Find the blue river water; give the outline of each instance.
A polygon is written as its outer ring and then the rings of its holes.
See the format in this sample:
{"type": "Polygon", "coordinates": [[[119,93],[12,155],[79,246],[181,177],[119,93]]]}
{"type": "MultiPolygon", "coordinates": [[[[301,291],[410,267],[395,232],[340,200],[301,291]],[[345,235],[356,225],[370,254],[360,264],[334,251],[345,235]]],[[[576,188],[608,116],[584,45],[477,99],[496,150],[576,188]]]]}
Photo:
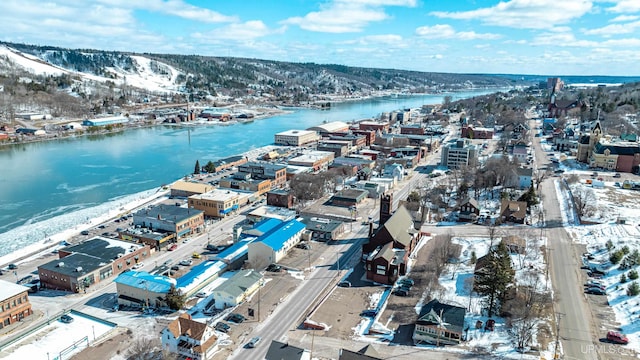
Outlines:
{"type": "MultiPolygon", "coordinates": [[[[223,126],[192,126],[188,127],[162,126],[129,130],[124,132],[100,136],[87,136],[0,148],[0,256],[5,255],[101,215],[134,199],[154,192],[161,186],[193,172],[196,159],[203,165],[209,161],[237,154],[273,143],[275,133],[291,129],[303,129],[329,121],[350,121],[375,117],[384,112],[441,103],[445,94],[387,97],[333,104],[331,110],[295,109],[290,113],[246,123],[223,126]]],[[[455,100],[493,92],[484,90],[451,94],[455,100]]]]}

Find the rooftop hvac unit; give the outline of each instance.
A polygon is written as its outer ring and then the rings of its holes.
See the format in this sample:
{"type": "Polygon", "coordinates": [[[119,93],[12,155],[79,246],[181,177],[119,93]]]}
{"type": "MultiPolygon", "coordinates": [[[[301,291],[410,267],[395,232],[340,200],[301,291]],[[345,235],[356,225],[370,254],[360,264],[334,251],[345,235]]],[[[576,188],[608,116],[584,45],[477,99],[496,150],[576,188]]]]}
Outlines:
{"type": "Polygon", "coordinates": [[[76,267],[75,271],[78,272],[82,272],[83,270],[84,269],[80,266],[76,267]]]}
{"type": "Polygon", "coordinates": [[[59,262],[56,267],[61,267],[59,268],[64,267],[64,262],[59,262]]]}

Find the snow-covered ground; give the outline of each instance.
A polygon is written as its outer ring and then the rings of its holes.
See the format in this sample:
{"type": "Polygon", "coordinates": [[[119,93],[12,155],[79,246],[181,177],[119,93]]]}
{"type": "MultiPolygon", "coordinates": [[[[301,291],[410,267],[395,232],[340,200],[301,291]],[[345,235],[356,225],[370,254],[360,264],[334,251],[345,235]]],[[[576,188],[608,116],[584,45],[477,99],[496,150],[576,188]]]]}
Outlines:
{"type": "MultiPolygon", "coordinates": [[[[595,198],[594,208],[589,219],[601,223],[593,225],[577,225],[566,228],[572,235],[573,241],[587,245],[587,251],[595,256],[591,263],[608,262],[610,254],[605,245],[610,239],[615,248],[611,251],[627,246],[631,252],[640,248],[640,192],[624,189],[614,186],[614,182],[605,182],[604,188],[594,188],[584,182],[571,185],[573,191],[593,191],[595,198]],[[618,223],[620,218],[625,219],[625,224],[618,223]]],[[[637,265],[631,269],[622,270],[615,266],[601,280],[606,287],[608,302],[612,308],[622,333],[626,334],[630,340],[628,347],[640,352],[640,296],[627,296],[626,289],[632,280],[628,280],[625,284],[620,284],[620,275],[624,273],[628,276],[630,270],[640,271],[637,265]]],[[[608,330],[617,330],[615,329],[601,329],[603,337],[608,330]]]]}
{"type": "Polygon", "coordinates": [[[68,359],[74,354],[79,352],[87,347],[87,343],[92,344],[95,340],[99,340],[104,335],[108,334],[115,327],[102,322],[96,321],[74,312],[70,314],[74,321],[67,324],[63,323],[57,319],[52,319],[50,323],[14,345],[3,350],[3,354],[9,354],[4,359],[68,359]],[[85,336],[87,341],[82,341],[85,336]],[[75,342],[77,346],[73,348],[75,342]],[[61,357],[62,350],[64,352],[61,357]]]}

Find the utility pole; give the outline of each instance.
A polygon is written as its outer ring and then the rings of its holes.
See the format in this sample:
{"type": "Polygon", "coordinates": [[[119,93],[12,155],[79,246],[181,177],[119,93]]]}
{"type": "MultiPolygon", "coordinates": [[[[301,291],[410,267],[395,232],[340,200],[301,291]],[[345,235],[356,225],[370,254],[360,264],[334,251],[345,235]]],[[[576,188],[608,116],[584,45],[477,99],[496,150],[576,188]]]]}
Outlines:
{"type": "Polygon", "coordinates": [[[559,345],[559,340],[560,324],[559,322],[562,317],[565,314],[561,313],[556,313],[556,336],[554,350],[554,359],[559,359],[558,349],[559,345]]]}

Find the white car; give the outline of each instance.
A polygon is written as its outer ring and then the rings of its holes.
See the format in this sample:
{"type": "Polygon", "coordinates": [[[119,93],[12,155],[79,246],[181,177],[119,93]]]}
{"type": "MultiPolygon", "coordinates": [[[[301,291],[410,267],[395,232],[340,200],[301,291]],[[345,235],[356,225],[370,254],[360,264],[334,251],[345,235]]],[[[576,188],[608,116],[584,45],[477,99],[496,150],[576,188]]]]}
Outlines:
{"type": "Polygon", "coordinates": [[[133,267],[133,269],[139,269],[143,267],[144,265],[144,263],[143,262],[140,262],[136,263],[133,267]]]}
{"type": "Polygon", "coordinates": [[[190,259],[185,259],[180,261],[180,265],[187,266],[188,266],[192,265],[193,261],[190,259]]]}

